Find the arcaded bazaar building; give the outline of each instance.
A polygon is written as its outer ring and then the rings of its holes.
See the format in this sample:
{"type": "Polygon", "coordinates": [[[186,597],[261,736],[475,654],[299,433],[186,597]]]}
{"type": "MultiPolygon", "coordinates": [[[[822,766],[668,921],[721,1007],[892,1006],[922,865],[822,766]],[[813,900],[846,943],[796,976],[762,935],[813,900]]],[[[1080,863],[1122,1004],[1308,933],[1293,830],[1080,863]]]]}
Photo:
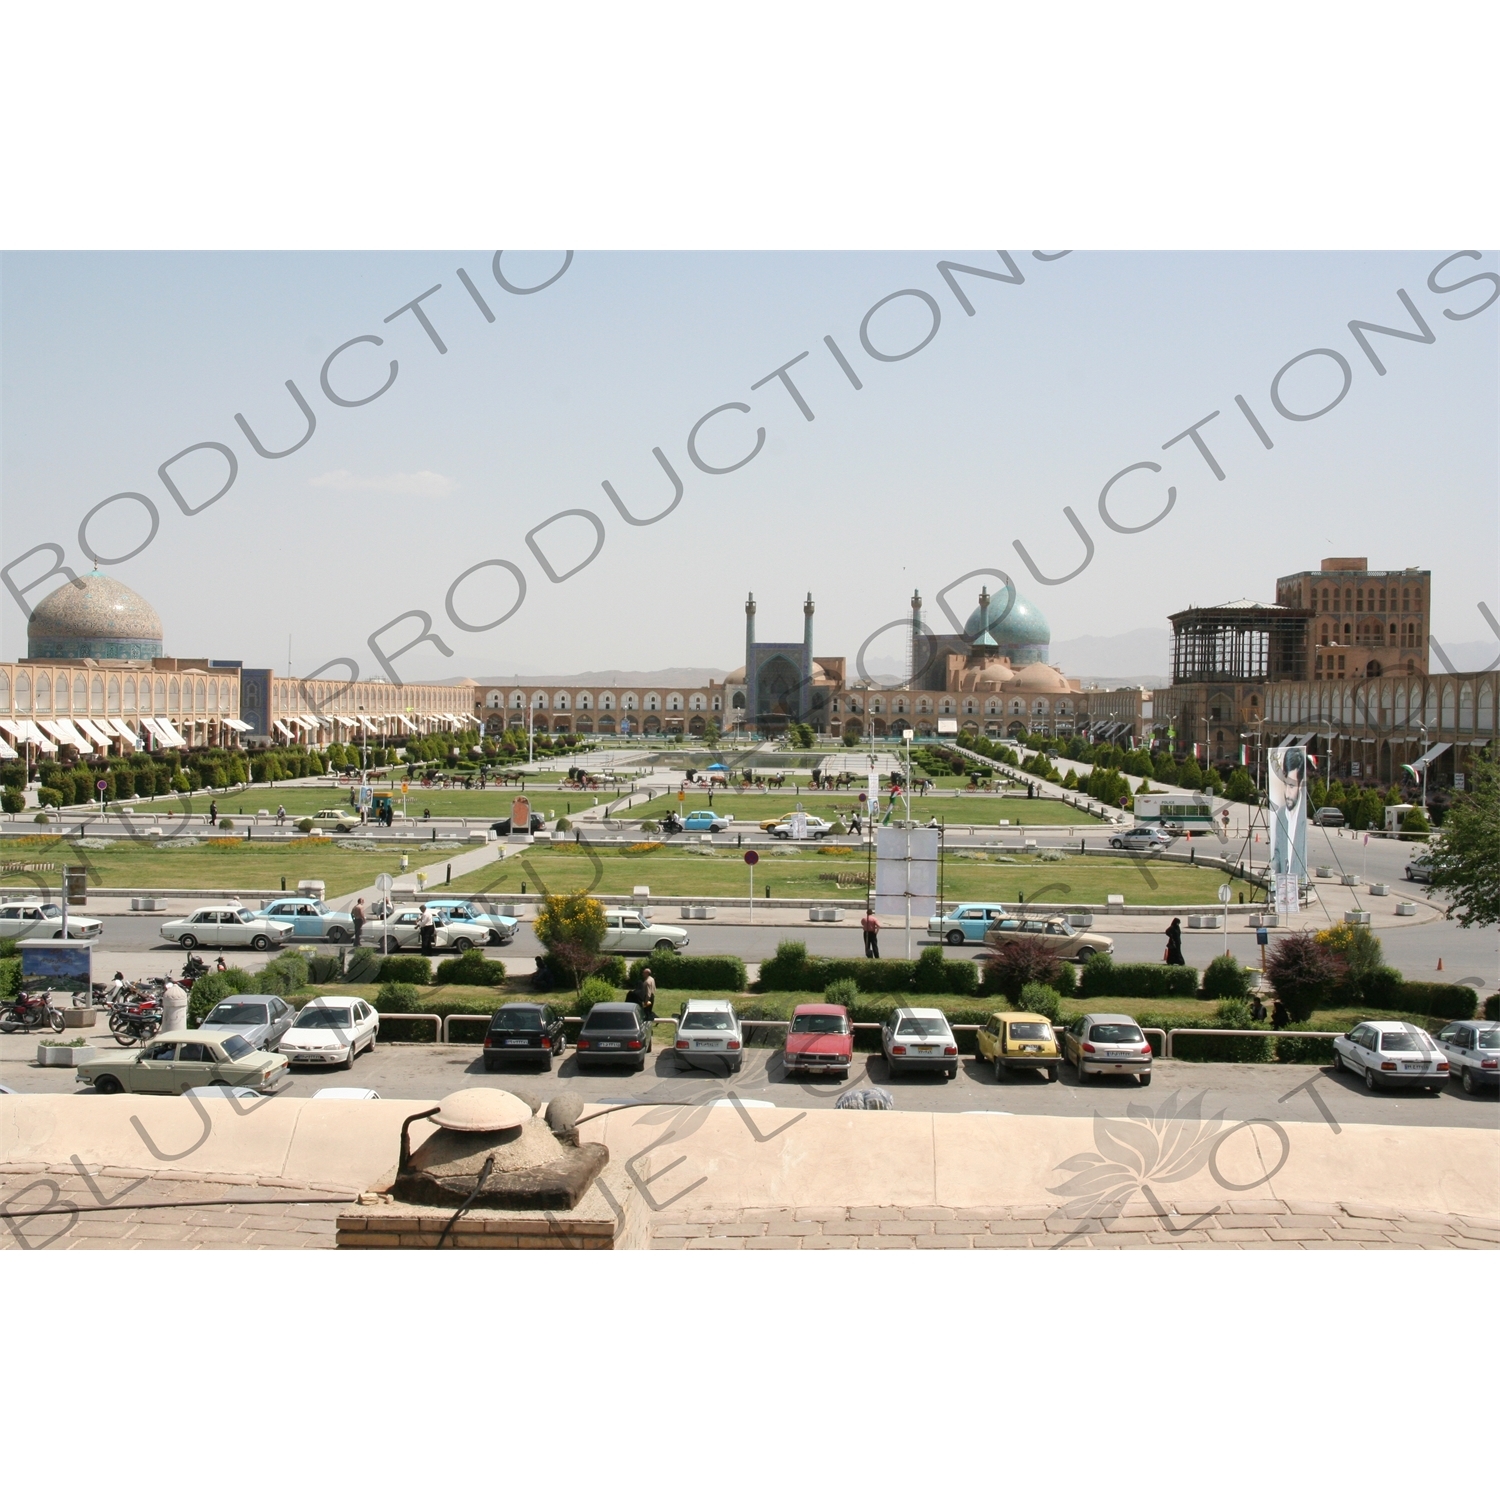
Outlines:
{"type": "Polygon", "coordinates": [[[1082,685],[1047,662],[1051,633],[1039,610],[1018,595],[994,599],[984,589],[961,634],[937,634],[925,623],[921,595],[913,595],[906,682],[895,687],[848,679],[846,657],[816,655],[814,640],[815,603],[810,593],[804,602],[801,640],[766,640],[758,634],[758,607],[752,593],[745,602],[745,662],[723,680],[650,687],[625,687],[610,681],[548,685],[482,682],[476,695],[487,734],[513,729],[586,735],[703,733],[710,723],[722,732],[767,736],[783,733],[792,722],[807,723],[821,734],[896,737],[909,728],[919,735],[955,734],[963,730],[994,736],[1039,733],[1070,735],[1088,725],[1082,685]]]}
{"type": "Polygon", "coordinates": [[[147,601],[125,585],[96,571],[63,585],[36,605],[28,622],[26,659],[0,663],[0,759],[72,750],[84,756],[143,749],[291,743],[318,745],[473,724],[473,684],[437,685],[291,678],[233,660],[166,655],[162,620],[147,601]]]}

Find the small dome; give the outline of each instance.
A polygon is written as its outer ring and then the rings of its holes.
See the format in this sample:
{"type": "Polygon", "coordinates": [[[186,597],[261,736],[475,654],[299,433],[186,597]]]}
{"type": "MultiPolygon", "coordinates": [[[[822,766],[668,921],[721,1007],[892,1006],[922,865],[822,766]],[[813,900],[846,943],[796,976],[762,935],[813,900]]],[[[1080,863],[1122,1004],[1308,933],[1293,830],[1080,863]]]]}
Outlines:
{"type": "Polygon", "coordinates": [[[163,654],[163,629],[159,616],[147,601],[122,583],[95,572],[63,585],[37,604],[28,622],[28,657],[35,659],[82,658],[147,660],[163,654]]]}
{"type": "Polygon", "coordinates": [[[1058,669],[1042,662],[1034,662],[1021,669],[1014,677],[1011,686],[1023,690],[1040,690],[1054,692],[1067,692],[1071,690],[1067,679],[1058,669]]]}
{"type": "Polygon", "coordinates": [[[447,1096],[441,1102],[439,1110],[432,1118],[434,1123],[444,1129],[463,1132],[492,1132],[513,1129],[523,1125],[532,1118],[533,1111],[525,1102],[505,1090],[477,1087],[458,1091],[447,1096]]]}

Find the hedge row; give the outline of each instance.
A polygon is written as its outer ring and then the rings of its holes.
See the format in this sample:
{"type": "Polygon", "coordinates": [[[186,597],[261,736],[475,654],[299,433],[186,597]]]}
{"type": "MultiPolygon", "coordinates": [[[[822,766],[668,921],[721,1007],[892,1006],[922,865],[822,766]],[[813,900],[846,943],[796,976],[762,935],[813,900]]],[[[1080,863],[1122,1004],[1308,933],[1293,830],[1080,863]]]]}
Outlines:
{"type": "Polygon", "coordinates": [[[1088,959],[1083,966],[1078,989],[1079,996],[1086,998],[1105,996],[1128,998],[1195,998],[1199,991],[1199,975],[1196,969],[1187,966],[1150,963],[1117,964],[1109,955],[1100,954],[1088,959]]]}
{"type": "Polygon", "coordinates": [[[649,967],[658,989],[681,990],[699,989],[743,992],[748,984],[744,961],[736,956],[690,956],[670,954],[654,954],[649,958],[638,959],[629,966],[626,987],[634,988],[645,968],[649,967]]]}
{"type": "Polygon", "coordinates": [[[796,991],[821,991],[837,979],[851,979],[862,993],[903,993],[973,995],[980,991],[980,976],[976,964],[967,960],[952,961],[945,959],[940,948],[930,946],[919,960],[826,959],[809,956],[802,942],[782,942],[774,958],[761,964],[759,987],[761,992],[796,991]]]}

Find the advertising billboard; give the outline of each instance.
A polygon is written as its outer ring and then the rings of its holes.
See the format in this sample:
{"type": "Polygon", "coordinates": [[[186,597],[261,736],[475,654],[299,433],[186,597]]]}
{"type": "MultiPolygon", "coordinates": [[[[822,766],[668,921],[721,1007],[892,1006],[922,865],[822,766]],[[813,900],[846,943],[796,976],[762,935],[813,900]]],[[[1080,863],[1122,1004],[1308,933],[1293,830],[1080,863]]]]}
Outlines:
{"type": "Polygon", "coordinates": [[[876,849],[876,878],[874,908],[877,915],[905,917],[909,912],[913,922],[925,922],[936,913],[940,830],[933,828],[915,828],[883,827],[878,830],[876,849]]]}
{"type": "Polygon", "coordinates": [[[1270,825],[1270,867],[1277,911],[1296,911],[1297,881],[1306,875],[1306,837],[1308,794],[1307,784],[1308,762],[1305,747],[1288,746],[1268,751],[1268,809],[1270,825]]]}

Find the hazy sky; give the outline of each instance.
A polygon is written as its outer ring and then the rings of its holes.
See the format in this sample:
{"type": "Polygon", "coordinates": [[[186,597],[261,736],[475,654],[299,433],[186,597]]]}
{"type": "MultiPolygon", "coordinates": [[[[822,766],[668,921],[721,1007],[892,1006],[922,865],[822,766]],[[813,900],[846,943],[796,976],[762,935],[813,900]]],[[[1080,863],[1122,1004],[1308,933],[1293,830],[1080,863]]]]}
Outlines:
{"type": "MultiPolygon", "coordinates": [[[[170,652],[287,668],[302,673],[343,655],[378,673],[367,637],[405,610],[426,610],[453,657],[423,645],[396,663],[404,679],[741,663],[746,590],[755,590],[762,639],[800,639],[802,597],[814,594],[818,653],[850,655],[920,587],[938,629],[937,590],[974,568],[1005,570],[1049,619],[1055,639],[1163,625],[1170,611],[1244,596],[1273,599],[1275,579],[1334,554],[1367,554],[1375,567],[1433,569],[1435,635],[1455,643],[1488,636],[1477,602],[1500,614],[1496,306],[1462,321],[1500,282],[1434,294],[1427,276],[1452,250],[1391,253],[1076,253],[1051,261],[1013,250],[1024,285],[958,275],[970,317],[936,265],[943,258],[1005,272],[994,250],[925,253],[579,253],[550,288],[520,297],[497,285],[489,253],[13,253],[0,258],[0,549],[5,563],[50,540],[83,572],[78,526],[92,506],[119,492],[140,492],[158,508],[160,532],[137,558],[105,567],[157,606],[170,652]],[[497,558],[523,571],[528,594],[506,624],[466,634],[444,616],[445,594],[462,570],[497,558]],[[1347,397],[1316,421],[1279,416],[1269,390],[1280,367],[1311,349],[1337,350],[1352,372],[1347,397]],[[941,313],[932,341],[908,359],[881,362],[861,347],[861,320],[884,296],[924,291],[941,313]],[[220,501],[184,516],[156,470],[181,449],[212,440],[234,450],[239,477],[220,501]],[[525,535],[562,510],[592,511],[605,531],[597,558],[565,582],[551,583],[525,535]],[[1351,319],[1412,329],[1403,288],[1436,337],[1431,345],[1371,335],[1387,374],[1379,376],[1347,326],[1351,319]],[[1163,466],[1119,481],[1110,508],[1121,526],[1147,523],[1175,485],[1176,508],[1152,530],[1122,535],[1100,521],[1099,491],[1112,474],[1146,460],[1163,466]],[[1072,572],[1084,554],[1062,508],[1070,505],[1098,549],[1090,568],[1057,587],[1037,584],[1012,545],[1018,537],[1048,577],[1072,572]],[[293,380],[317,416],[314,436],[288,458],[259,458],[233,418],[241,412],[267,448],[286,448],[307,429],[284,383],[293,380]],[[655,446],[684,482],[682,504],[657,525],[627,526],[600,486],[608,480],[638,517],[656,514],[672,497],[655,446]],[[319,388],[322,362],[342,342],[370,333],[337,360],[329,380],[347,398],[373,391],[399,361],[391,389],[366,406],[338,407],[319,388]],[[730,474],[703,473],[686,451],[692,424],[729,401],[750,405],[706,423],[698,447],[703,463],[726,468],[766,435],[758,455],[730,474]],[[1161,445],[1215,410],[1201,434],[1227,476],[1219,481],[1190,440],[1161,445]],[[382,319],[438,283],[423,305],[448,351],[441,354],[412,314],[382,319]],[[750,387],[805,350],[790,374],[816,419],[808,422],[781,381],[750,387]],[[1268,451],[1234,403],[1242,393],[1275,445],[1268,451]],[[857,391],[823,342],[831,334],[863,385],[857,391]],[[495,318],[488,323],[455,272],[464,267],[495,318]]],[[[906,295],[873,314],[868,337],[885,353],[912,347],[933,327],[928,303],[906,295]]],[[[1338,363],[1318,354],[1286,374],[1279,395],[1291,411],[1314,412],[1340,391],[1338,363]]],[[[506,612],[517,594],[510,572],[490,567],[463,585],[454,608],[475,625],[506,612]]],[[[150,524],[139,502],[117,501],[91,523],[90,541],[107,556],[138,546],[150,524]]],[[[586,558],[597,533],[575,516],[536,538],[558,574],[586,558]]],[[[192,506],[223,484],[224,460],[199,451],[169,471],[192,506]]],[[[563,255],[507,254],[500,269],[519,286],[553,275],[563,255]]],[[[5,656],[24,654],[25,618],[8,592],[0,596],[5,656]]],[[[1448,265],[1439,282],[1500,271],[1493,253],[1448,265]]],[[[981,579],[954,590],[955,613],[967,616],[981,579]]],[[[42,554],[13,570],[19,584],[45,570],[42,554]]],[[[415,633],[410,622],[379,638],[392,649],[415,633]]]]}

